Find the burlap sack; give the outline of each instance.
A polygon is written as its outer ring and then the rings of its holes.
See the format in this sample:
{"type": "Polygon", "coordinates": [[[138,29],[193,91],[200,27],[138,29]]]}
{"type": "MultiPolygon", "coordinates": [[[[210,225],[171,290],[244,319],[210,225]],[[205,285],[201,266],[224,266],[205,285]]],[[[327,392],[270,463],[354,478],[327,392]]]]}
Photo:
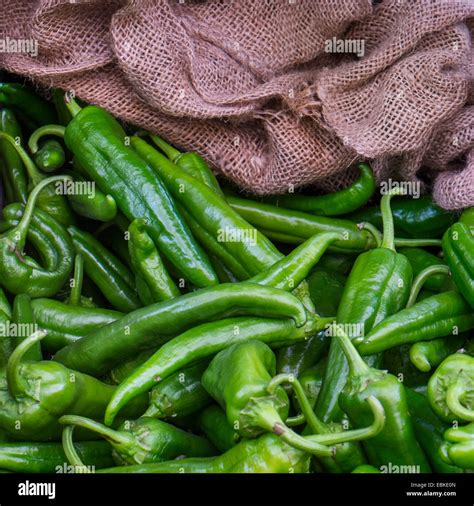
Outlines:
{"type": "Polygon", "coordinates": [[[181,148],[200,151],[216,169],[247,190],[262,194],[284,192],[290,187],[313,184],[326,191],[343,187],[356,175],[350,164],[365,157],[371,160],[379,178],[419,179],[434,184],[434,195],[441,206],[453,209],[474,205],[474,181],[472,175],[473,131],[473,52],[474,2],[470,0],[387,0],[373,4],[368,0],[176,0],[1,0],[0,38],[36,39],[40,45],[37,58],[26,54],[0,53],[0,67],[29,77],[36,83],[75,91],[84,100],[103,106],[123,120],[158,133],[181,148]],[[327,44],[337,40],[364,43],[363,54],[330,53],[327,44]]]}

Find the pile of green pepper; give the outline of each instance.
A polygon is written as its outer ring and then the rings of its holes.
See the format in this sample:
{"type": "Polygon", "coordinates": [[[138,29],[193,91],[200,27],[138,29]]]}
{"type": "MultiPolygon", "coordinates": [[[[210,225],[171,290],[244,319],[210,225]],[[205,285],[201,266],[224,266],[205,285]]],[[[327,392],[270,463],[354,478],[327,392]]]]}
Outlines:
{"type": "Polygon", "coordinates": [[[0,225],[0,472],[55,472],[67,463],[77,472],[132,473],[377,473],[398,466],[408,466],[416,473],[460,473],[474,470],[474,209],[458,214],[438,209],[429,196],[413,199],[397,186],[377,197],[376,179],[368,163],[359,164],[359,178],[341,191],[323,195],[299,192],[254,199],[222,184],[198,153],[183,153],[156,135],[129,130],[102,108],[91,105],[80,106],[70,95],[55,89],[51,103],[21,83],[0,84],[0,171],[3,207],[0,225]]]}

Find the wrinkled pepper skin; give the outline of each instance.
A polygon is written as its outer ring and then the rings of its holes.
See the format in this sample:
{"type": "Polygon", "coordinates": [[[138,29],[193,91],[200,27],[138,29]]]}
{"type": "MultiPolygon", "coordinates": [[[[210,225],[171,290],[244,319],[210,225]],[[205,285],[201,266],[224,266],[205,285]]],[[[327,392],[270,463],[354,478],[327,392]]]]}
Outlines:
{"type": "Polygon", "coordinates": [[[449,267],[451,275],[460,292],[474,309],[474,234],[470,228],[466,223],[459,222],[452,225],[444,235],[442,243],[445,260],[449,267]]]}
{"type": "Polygon", "coordinates": [[[94,106],[88,106],[78,112],[67,126],[64,138],[67,146],[90,177],[96,182],[103,192],[113,197],[122,213],[131,221],[137,218],[147,219],[148,232],[161,252],[178,270],[185,278],[198,288],[218,284],[218,279],[205,253],[195,241],[186,225],[179,214],[169,194],[160,178],[147,163],[125,144],[126,134],[118,122],[106,111],[94,106]]]}
{"type": "Polygon", "coordinates": [[[310,463],[310,455],[286,444],[278,436],[271,434],[266,434],[254,439],[245,439],[235,446],[220,456],[212,458],[192,459],[183,459],[155,464],[136,466],[117,467],[101,470],[100,473],[227,473],[308,473],[310,463]]]}
{"type": "Polygon", "coordinates": [[[461,421],[474,421],[474,357],[459,353],[451,355],[440,364],[428,382],[428,397],[431,407],[440,418],[448,422],[461,421]]]}

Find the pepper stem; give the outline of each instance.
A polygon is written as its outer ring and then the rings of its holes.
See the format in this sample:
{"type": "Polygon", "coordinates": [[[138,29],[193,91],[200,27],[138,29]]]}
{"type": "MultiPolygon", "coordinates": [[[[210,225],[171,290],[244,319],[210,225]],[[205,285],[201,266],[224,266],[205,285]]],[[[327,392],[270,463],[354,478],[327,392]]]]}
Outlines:
{"type": "Polygon", "coordinates": [[[252,424],[274,434],[278,435],[281,439],[291,446],[321,457],[334,455],[335,449],[318,443],[317,441],[311,441],[306,438],[301,436],[293,431],[284,423],[276,409],[272,398],[265,398],[263,399],[254,399],[253,405],[249,407],[246,414],[250,414],[250,419],[252,424]]]}
{"type": "Polygon", "coordinates": [[[398,195],[404,195],[407,193],[400,187],[396,187],[391,190],[387,193],[382,196],[381,203],[381,210],[383,226],[383,235],[382,242],[380,247],[395,250],[394,235],[394,226],[393,217],[390,206],[390,202],[392,197],[398,195]]]}
{"type": "Polygon", "coordinates": [[[4,132],[0,132],[0,138],[5,140],[14,147],[22,162],[26,169],[28,176],[31,180],[33,184],[33,186],[37,186],[44,176],[40,172],[33,161],[28,154],[20,144],[17,144],[16,140],[11,136],[4,132]]]}
{"type": "Polygon", "coordinates": [[[448,407],[451,412],[462,420],[469,421],[474,421],[474,410],[467,409],[461,402],[461,398],[466,392],[466,387],[464,382],[461,377],[452,385],[447,388],[446,403],[448,407]]]}
{"type": "Polygon", "coordinates": [[[135,439],[131,434],[125,433],[122,431],[117,431],[106,426],[100,423],[82,416],[72,415],[64,415],[58,420],[61,424],[81,427],[96,433],[100,435],[110,443],[113,445],[117,444],[120,445],[135,445],[135,439]]]}
{"type": "Polygon", "coordinates": [[[378,399],[374,396],[370,396],[366,399],[370,406],[374,417],[374,421],[370,426],[363,428],[343,431],[316,436],[319,443],[326,444],[335,444],[353,441],[357,441],[367,439],[375,436],[379,434],[385,425],[386,417],[384,408],[378,399]]]}
{"type": "Polygon", "coordinates": [[[71,288],[68,304],[74,306],[81,306],[81,298],[83,279],[84,269],[84,265],[83,256],[79,253],[75,255],[74,271],[73,278],[73,285],[71,288]]]}
{"type": "Polygon", "coordinates": [[[336,335],[342,348],[348,362],[352,374],[357,375],[363,375],[369,372],[370,368],[365,362],[360,355],[352,342],[339,325],[336,325],[337,331],[336,335]]]}
{"type": "Polygon", "coordinates": [[[65,93],[64,97],[64,101],[65,103],[67,108],[72,116],[73,117],[74,117],[83,109],[77,103],[74,98],[67,93],[65,93]]]}
{"type": "Polygon", "coordinates": [[[54,176],[44,179],[37,184],[31,192],[26,205],[20,222],[12,229],[7,234],[8,237],[14,237],[14,241],[17,248],[22,249],[24,246],[26,241],[26,237],[29,227],[38,196],[43,189],[52,182],[61,181],[72,181],[72,177],[62,175],[60,176],[54,176]]]}
{"type": "Polygon", "coordinates": [[[448,266],[444,265],[431,265],[421,271],[415,278],[413,282],[408,301],[406,307],[408,308],[414,305],[416,301],[420,291],[428,278],[434,275],[439,274],[449,274],[449,270],[448,266]]]}
{"type": "Polygon", "coordinates": [[[30,349],[48,334],[45,330],[38,330],[32,334],[17,346],[9,357],[6,368],[6,375],[8,390],[13,397],[19,397],[24,392],[21,386],[22,376],[20,373],[20,365],[24,356],[27,352],[30,349]]]}
{"type": "Polygon", "coordinates": [[[33,132],[29,139],[28,144],[29,149],[32,154],[35,154],[39,148],[38,143],[41,137],[45,135],[53,135],[64,139],[65,127],[60,125],[49,124],[51,125],[46,125],[39,128],[33,132]]]}
{"type": "Polygon", "coordinates": [[[423,238],[417,239],[395,238],[394,240],[395,246],[400,248],[403,247],[442,247],[442,240],[438,239],[433,239],[423,238]]]}
{"type": "Polygon", "coordinates": [[[160,137],[156,135],[150,135],[152,140],[166,155],[174,164],[183,153],[176,149],[166,142],[160,137]]]}
{"type": "Polygon", "coordinates": [[[84,465],[80,457],[75,448],[73,440],[74,425],[69,425],[63,428],[62,439],[63,449],[67,459],[75,468],[80,468],[82,472],[89,473],[91,472],[88,467],[84,465]]]}
{"type": "Polygon", "coordinates": [[[277,387],[283,383],[290,383],[298,401],[302,413],[313,433],[322,434],[329,432],[328,426],[319,419],[314,412],[299,380],[293,374],[279,374],[271,380],[267,388],[269,394],[273,395],[277,387]]]}
{"type": "Polygon", "coordinates": [[[357,225],[360,230],[367,230],[373,237],[377,248],[380,248],[382,243],[382,235],[380,231],[373,225],[367,222],[363,222],[357,225]]]}

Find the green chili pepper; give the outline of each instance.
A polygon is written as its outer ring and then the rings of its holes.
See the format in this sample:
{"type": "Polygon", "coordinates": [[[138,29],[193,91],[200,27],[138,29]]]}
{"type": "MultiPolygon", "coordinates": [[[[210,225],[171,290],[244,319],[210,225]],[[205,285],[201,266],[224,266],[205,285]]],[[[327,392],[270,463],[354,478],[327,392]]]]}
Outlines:
{"type": "Polygon", "coordinates": [[[123,381],[129,376],[151,356],[155,353],[156,349],[155,348],[151,348],[143,351],[139,353],[134,357],[122,363],[111,369],[108,375],[109,378],[113,384],[119,384],[123,381]]]}
{"type": "Polygon", "coordinates": [[[306,338],[318,331],[327,321],[308,315],[307,323],[300,327],[296,326],[293,320],[287,319],[275,319],[251,317],[230,318],[192,328],[161,347],[154,355],[123,382],[119,386],[107,409],[105,423],[109,426],[119,410],[133,397],[152,388],[156,382],[158,378],[162,379],[190,364],[213,355],[230,345],[255,339],[270,343],[274,346],[289,344],[306,338]]]}
{"type": "MultiPolygon", "coordinates": [[[[21,342],[27,338],[34,332],[33,328],[36,324],[31,304],[31,298],[26,294],[21,294],[16,296],[13,303],[12,320],[16,329],[16,336],[13,341],[15,349],[21,342]]],[[[26,360],[37,361],[42,360],[42,354],[39,340],[36,344],[29,348],[29,350],[24,354],[23,359],[26,360]]]]}
{"type": "Polygon", "coordinates": [[[407,387],[415,388],[427,384],[430,376],[429,373],[418,370],[413,364],[410,359],[409,354],[410,345],[400,345],[383,352],[383,361],[382,368],[387,371],[396,376],[398,380],[402,382],[407,387]]]}
{"type": "MultiPolygon", "coordinates": [[[[0,276],[1,282],[6,289],[15,294],[26,293],[33,297],[37,297],[54,295],[65,283],[72,268],[72,245],[68,239],[63,228],[54,219],[39,211],[33,214],[34,207],[39,194],[45,187],[51,183],[67,179],[67,176],[55,176],[42,181],[32,192],[20,220],[12,229],[0,236],[0,276]],[[25,246],[27,235],[40,253],[45,266],[43,267],[31,257],[23,255],[22,251],[25,246]],[[30,223],[35,225],[35,230],[30,227],[30,223]],[[46,244],[41,243],[43,239],[47,240],[46,244]]],[[[21,207],[15,209],[21,212],[21,207]]]]}
{"type": "MultiPolygon", "coordinates": [[[[51,215],[60,223],[64,225],[70,225],[74,220],[74,216],[62,191],[62,186],[71,180],[63,178],[63,184],[57,182],[54,188],[51,186],[44,187],[43,191],[39,194],[37,207],[51,215]]],[[[21,145],[12,137],[4,132],[0,132],[0,138],[7,142],[14,148],[21,159],[30,180],[30,187],[35,188],[48,177],[41,173],[21,145]]]]}
{"type": "Polygon", "coordinates": [[[84,259],[84,266],[85,272],[88,276],[99,288],[108,301],[119,311],[128,312],[132,311],[140,307],[140,303],[135,291],[135,282],[132,274],[125,265],[90,234],[72,226],[67,229],[72,239],[76,252],[81,254],[84,259]]]}
{"type": "Polygon", "coordinates": [[[47,336],[43,339],[42,344],[46,350],[54,352],[82,338],[95,330],[119,319],[123,314],[116,311],[104,309],[73,306],[54,300],[42,298],[32,299],[31,304],[34,316],[39,327],[47,331],[47,336]]]}
{"type": "Polygon", "coordinates": [[[461,295],[456,292],[451,291],[440,293],[427,298],[386,318],[369,332],[365,338],[358,338],[354,341],[362,355],[367,355],[380,352],[402,344],[430,340],[451,335],[455,336],[474,327],[474,314],[472,309],[466,302],[461,295]]]}
{"type": "MultiPolygon", "coordinates": [[[[241,263],[244,268],[253,276],[281,259],[281,255],[271,242],[250,225],[228,206],[224,199],[217,196],[211,189],[188,174],[140,138],[132,137],[131,144],[137,152],[157,172],[172,195],[204,230],[220,243],[225,250],[241,263]]],[[[219,256],[217,251],[211,251],[214,255],[219,256]]]]}
{"type": "MultiPolygon", "coordinates": [[[[307,438],[298,435],[285,425],[285,421],[288,416],[289,402],[285,390],[279,385],[279,381],[272,380],[276,367],[275,355],[267,345],[259,341],[248,341],[230,346],[216,355],[203,375],[202,382],[204,387],[226,412],[228,421],[242,437],[256,437],[264,431],[274,432],[287,443],[315,455],[330,457],[335,451],[318,444],[319,437],[307,438]]],[[[347,431],[343,436],[339,433],[324,434],[331,440],[330,445],[352,439],[355,435],[347,431]]],[[[358,433],[356,437],[365,437],[366,434],[358,433]]],[[[381,429],[377,426],[374,433],[381,429]]]]}
{"type": "Polygon", "coordinates": [[[347,220],[316,216],[296,210],[288,210],[242,198],[227,196],[227,201],[234,210],[239,213],[242,218],[266,233],[270,231],[286,234],[290,231],[299,243],[316,234],[324,232],[333,232],[339,234],[342,239],[331,245],[330,250],[343,253],[352,252],[361,252],[374,246],[373,236],[365,230],[359,230],[356,225],[347,220]]]}
{"type": "MultiPolygon", "coordinates": [[[[28,181],[22,161],[15,148],[8,143],[5,139],[0,139],[0,152],[3,165],[2,176],[6,192],[6,199],[9,203],[14,202],[18,202],[25,205],[28,197],[28,181]]],[[[21,141],[21,129],[12,110],[5,108],[0,110],[0,131],[9,135],[19,141],[21,141]]]]}
{"type": "Polygon", "coordinates": [[[45,100],[31,90],[31,89],[24,85],[16,83],[6,83],[2,82],[0,85],[0,103],[4,105],[15,107],[34,122],[38,126],[49,123],[54,123],[56,120],[56,114],[54,108],[45,100]]]}
{"type": "Polygon", "coordinates": [[[131,149],[125,145],[126,134],[116,120],[107,112],[92,105],[80,110],[76,103],[70,102],[70,108],[75,116],[66,128],[65,137],[66,146],[70,149],[89,176],[97,183],[101,190],[114,198],[120,211],[131,221],[137,218],[147,219],[147,230],[160,251],[180,272],[188,280],[197,287],[204,287],[219,283],[206,255],[194,240],[188,228],[177,211],[175,205],[157,174],[131,149]]]}
{"type": "MultiPolygon", "coordinates": [[[[49,442],[23,442],[19,443],[4,443],[0,444],[0,468],[17,473],[67,473],[73,470],[67,464],[67,459],[61,443],[49,442]]],[[[97,468],[104,468],[112,466],[114,462],[112,458],[110,447],[106,442],[96,441],[76,443],[76,448],[84,464],[90,467],[97,468]]]]}
{"type": "Polygon", "coordinates": [[[431,278],[440,275],[448,276],[449,272],[449,268],[445,265],[436,265],[436,264],[427,267],[420,272],[418,274],[413,281],[411,289],[409,298],[406,305],[407,308],[411,307],[417,301],[419,294],[421,290],[431,278]]]}
{"type": "Polygon", "coordinates": [[[349,472],[356,467],[366,462],[363,452],[357,441],[373,437],[381,431],[385,423],[385,416],[383,408],[378,400],[371,396],[367,400],[374,414],[374,421],[372,425],[366,428],[357,430],[349,430],[341,424],[335,423],[331,423],[327,424],[321,421],[314,413],[311,404],[305,393],[303,385],[292,375],[282,374],[273,378],[269,385],[268,392],[273,393],[276,387],[285,382],[289,383],[292,387],[297,399],[302,413],[308,424],[303,434],[324,434],[345,433],[347,439],[343,442],[336,445],[335,455],[319,458],[319,461],[326,470],[334,473],[349,472]]]}
{"type": "Polygon", "coordinates": [[[347,279],[346,277],[338,272],[319,266],[313,269],[307,280],[311,299],[314,303],[317,314],[324,316],[336,315],[347,279]]]}
{"type": "Polygon", "coordinates": [[[366,398],[371,395],[378,399],[384,408],[386,419],[384,427],[378,435],[362,442],[370,463],[378,468],[390,464],[415,466],[416,472],[430,472],[430,467],[415,437],[414,429],[409,415],[404,386],[395,377],[383,371],[371,368],[361,358],[351,341],[344,333],[340,332],[337,337],[349,363],[350,374],[346,385],[340,395],[339,400],[340,406],[347,415],[354,427],[365,425],[371,420],[372,413],[368,414],[366,398]]]}
{"type": "MultiPolygon", "coordinates": [[[[13,352],[8,361],[5,375],[0,375],[0,427],[15,439],[35,441],[44,441],[59,438],[62,430],[57,420],[64,414],[76,414],[96,418],[102,416],[106,405],[114,391],[114,387],[107,385],[92,377],[71,370],[53,361],[23,362],[24,354],[45,335],[45,331],[37,331],[21,343],[13,352]]],[[[129,415],[135,416],[144,410],[147,402],[146,398],[140,397],[130,407],[129,415]]]]}
{"type": "MultiPolygon", "coordinates": [[[[401,234],[407,237],[423,238],[424,237],[441,237],[448,227],[452,224],[456,217],[455,213],[442,209],[434,204],[431,196],[424,196],[417,199],[409,198],[395,202],[392,208],[395,230],[398,236],[401,234]]],[[[368,222],[377,227],[382,226],[382,216],[378,205],[349,214],[347,218],[356,223],[364,222],[368,222]]]]}
{"type": "MultiPolygon", "coordinates": [[[[169,460],[180,456],[199,457],[207,457],[215,455],[218,451],[204,438],[187,432],[165,422],[153,418],[143,417],[135,421],[125,421],[118,430],[114,430],[90,419],[80,416],[67,415],[60,418],[60,423],[84,428],[102,436],[113,448],[112,455],[117,465],[128,465],[149,463],[169,460]]],[[[68,456],[75,453],[68,451],[72,446],[71,440],[69,446],[64,448],[68,456]]],[[[76,465],[81,465],[83,462],[71,462],[76,465]]]]}
{"type": "Polygon", "coordinates": [[[329,344],[329,337],[326,332],[322,331],[302,342],[288,347],[284,347],[277,351],[277,372],[280,373],[292,374],[298,377],[306,370],[318,362],[318,361],[327,349],[329,344]]]}
{"type": "Polygon", "coordinates": [[[78,214],[87,218],[103,222],[110,222],[117,216],[117,206],[114,198],[110,195],[105,194],[96,186],[94,182],[89,181],[81,175],[73,171],[65,171],[74,181],[74,191],[68,192],[67,196],[72,209],[78,214]]]}
{"type": "Polygon", "coordinates": [[[446,421],[451,422],[458,420],[474,421],[474,357],[459,353],[451,355],[440,364],[430,379],[428,385],[428,398],[432,408],[439,417],[446,421]]]}
{"type": "MultiPolygon", "coordinates": [[[[442,259],[435,255],[421,248],[402,248],[398,251],[405,256],[406,256],[412,267],[414,276],[418,276],[418,274],[428,267],[435,265],[445,265],[442,259]]],[[[427,289],[437,292],[440,291],[447,280],[447,276],[442,274],[436,274],[427,279],[424,285],[427,289]]]]}
{"type": "Polygon", "coordinates": [[[327,359],[325,358],[321,360],[314,366],[302,372],[298,379],[301,384],[312,409],[314,409],[315,404],[322,386],[323,378],[325,373],[325,369],[327,365],[327,359]]]}
{"type": "Polygon", "coordinates": [[[52,97],[58,119],[60,125],[65,126],[72,120],[72,116],[69,110],[66,105],[65,100],[65,92],[60,89],[52,89],[52,97]]]}
{"type": "Polygon", "coordinates": [[[473,309],[474,307],[474,234],[466,223],[458,222],[451,226],[443,236],[443,250],[446,262],[449,267],[451,275],[456,285],[462,294],[470,304],[473,309]]]}
{"type": "Polygon", "coordinates": [[[407,387],[405,390],[409,411],[412,419],[416,437],[427,457],[434,471],[438,473],[459,473],[463,471],[460,468],[448,463],[444,462],[439,453],[439,448],[444,443],[443,434],[449,426],[432,411],[427,397],[407,387]]]}
{"type": "Polygon", "coordinates": [[[34,160],[38,168],[45,172],[49,173],[54,172],[63,166],[66,162],[66,156],[62,145],[57,141],[53,139],[49,139],[44,142],[39,150],[34,154],[34,160]]]}
{"type": "Polygon", "coordinates": [[[137,288],[139,285],[139,278],[142,283],[142,291],[139,290],[139,294],[143,303],[147,305],[164,300],[171,299],[180,295],[180,291],[168,273],[154,244],[146,229],[146,225],[145,221],[136,219],[131,223],[128,230],[129,236],[128,244],[131,261],[134,268],[137,279],[137,288]]]}
{"type": "Polygon", "coordinates": [[[208,365],[208,360],[175,373],[158,383],[151,391],[150,400],[150,404],[144,416],[166,419],[171,419],[175,417],[182,417],[197,412],[213,401],[201,383],[201,378],[208,365]]]}
{"type": "MultiPolygon", "coordinates": [[[[405,306],[409,295],[412,279],[412,268],[406,257],[395,252],[393,222],[390,207],[390,199],[398,193],[394,191],[383,196],[381,201],[384,230],[383,241],[379,247],[359,255],[352,269],[342,294],[336,318],[337,323],[347,325],[352,329],[351,338],[363,336],[379,323],[405,306]]],[[[349,370],[348,363],[338,340],[332,338],[328,358],[328,363],[322,388],[315,409],[316,414],[326,421],[334,421],[341,417],[342,413],[338,405],[338,396],[347,380],[349,370]]],[[[382,356],[373,356],[368,359],[369,366],[380,365],[382,356]]]]}
{"type": "Polygon", "coordinates": [[[197,153],[191,152],[182,153],[167,143],[161,138],[155,135],[150,135],[152,140],[165,154],[169,159],[187,173],[209,187],[219,196],[223,198],[225,197],[214,174],[204,159],[199,155],[197,153]]]}
{"type": "Polygon", "coordinates": [[[277,436],[272,434],[266,434],[254,439],[247,439],[242,441],[222,455],[217,457],[206,458],[182,459],[166,462],[137,466],[116,467],[100,470],[100,473],[224,473],[303,473],[309,472],[310,457],[307,453],[288,445],[277,436]]]}
{"type": "Polygon", "coordinates": [[[104,374],[114,367],[140,351],[152,347],[156,348],[165,341],[201,323],[238,314],[251,314],[267,316],[285,316],[295,318],[299,326],[305,319],[304,308],[294,296],[280,290],[251,283],[242,282],[237,284],[224,284],[184,295],[180,297],[141,308],[126,315],[118,321],[91,333],[82,339],[62,349],[56,354],[55,359],[74,369],[96,375],[104,374]]]}
{"type": "Polygon", "coordinates": [[[465,340],[465,335],[458,336],[453,336],[446,338],[442,338],[429,341],[421,341],[414,344],[410,349],[409,354],[411,362],[421,371],[426,372],[430,371],[432,367],[439,365],[445,358],[454,353],[461,347],[465,340]]]}
{"type": "Polygon", "coordinates": [[[458,466],[471,471],[474,470],[474,423],[469,424],[461,427],[448,429],[444,434],[445,443],[441,446],[439,451],[441,458],[449,464],[458,466]]]}
{"type": "Polygon", "coordinates": [[[264,201],[284,208],[295,209],[315,214],[321,216],[330,216],[346,214],[352,212],[366,204],[373,194],[376,188],[376,184],[372,169],[365,162],[358,165],[360,176],[354,183],[340,191],[320,196],[308,196],[297,193],[267,197],[264,201]]]}
{"type": "Polygon", "coordinates": [[[200,429],[213,445],[221,452],[226,452],[235,446],[240,441],[240,436],[229,423],[225,413],[217,404],[212,404],[201,411],[198,416],[198,425],[200,429]]]}

